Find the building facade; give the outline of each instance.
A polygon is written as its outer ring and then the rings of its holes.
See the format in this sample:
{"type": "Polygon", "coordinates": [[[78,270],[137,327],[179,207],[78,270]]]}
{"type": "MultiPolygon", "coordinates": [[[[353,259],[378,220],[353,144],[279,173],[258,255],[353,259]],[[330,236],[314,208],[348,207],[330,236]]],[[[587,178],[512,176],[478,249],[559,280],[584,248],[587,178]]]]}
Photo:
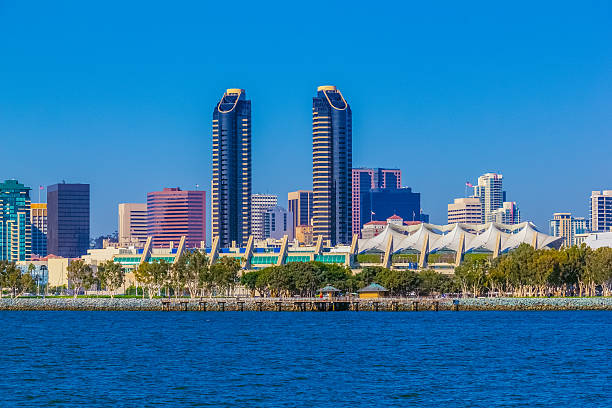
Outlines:
{"type": "Polygon", "coordinates": [[[313,195],[313,191],[301,190],[288,193],[288,209],[293,215],[293,221],[292,221],[294,229],[300,226],[304,226],[311,225],[312,219],[313,195]]]}
{"type": "Polygon", "coordinates": [[[213,113],[213,171],[211,204],[212,212],[212,238],[218,237],[222,247],[229,246],[233,241],[238,245],[245,244],[251,232],[251,200],[252,178],[251,155],[251,101],[246,99],[245,91],[241,89],[228,89],[215,107],[213,113]]]}
{"type": "Polygon", "coordinates": [[[293,215],[292,213],[279,206],[275,206],[275,207],[267,209],[264,215],[264,238],[280,239],[287,235],[289,240],[293,240],[294,236],[294,231],[292,223],[293,215]]]}
{"type": "Polygon", "coordinates": [[[271,194],[252,194],[251,199],[251,233],[255,239],[265,239],[264,224],[265,212],[269,209],[278,206],[278,196],[271,194]]]}
{"type": "Polygon", "coordinates": [[[294,230],[294,238],[301,244],[308,245],[306,246],[314,244],[313,237],[313,229],[311,225],[297,225],[294,230]]]}
{"type": "Polygon", "coordinates": [[[580,245],[584,240],[589,231],[589,225],[588,220],[583,217],[573,217],[571,213],[567,212],[565,213],[554,213],[553,218],[550,222],[550,231],[552,236],[563,238],[563,243],[562,245],[566,247],[574,245],[580,245]]]}
{"type": "Polygon", "coordinates": [[[5,260],[13,262],[31,260],[31,212],[30,188],[20,183],[16,180],[8,180],[0,184],[0,260],[5,260]]]}
{"type": "Polygon", "coordinates": [[[182,236],[186,236],[186,244],[188,248],[195,248],[205,245],[206,218],[205,205],[206,207],[205,191],[184,191],[179,188],[165,188],[161,191],[147,193],[147,233],[152,239],[154,246],[163,247],[178,246],[182,236]]]}
{"type": "Polygon", "coordinates": [[[119,246],[126,247],[143,247],[147,239],[148,232],[147,229],[147,203],[120,203],[118,206],[118,230],[119,246]]]}
{"type": "Polygon", "coordinates": [[[352,236],[352,192],[351,188],[352,174],[352,117],[351,108],[339,90],[334,86],[319,86],[313,101],[313,232],[315,238],[321,236],[325,241],[329,240],[333,245],[343,243],[350,243],[352,236]]]}
{"type": "Polygon", "coordinates": [[[478,184],[474,188],[474,196],[479,198],[481,204],[482,222],[493,222],[493,212],[502,207],[505,200],[505,193],[503,190],[503,175],[495,173],[486,173],[478,178],[478,184]]]}
{"type": "Polygon", "coordinates": [[[592,191],[590,199],[590,220],[591,228],[593,232],[603,232],[612,231],[612,190],[605,190],[603,191],[592,191]]]}
{"type": "Polygon", "coordinates": [[[359,234],[363,224],[370,221],[370,214],[362,213],[361,207],[362,193],[366,193],[375,188],[401,188],[401,170],[397,169],[371,168],[352,168],[352,228],[353,234],[359,234]]]}
{"type": "Polygon", "coordinates": [[[361,214],[360,224],[362,225],[373,220],[378,221],[382,221],[394,215],[396,215],[407,221],[421,221],[420,193],[415,193],[409,187],[399,188],[391,187],[393,188],[374,188],[360,194],[361,198],[360,202],[361,214]]]}
{"type": "Polygon", "coordinates": [[[503,202],[502,207],[497,209],[492,212],[489,218],[489,222],[493,222],[512,225],[520,223],[520,211],[516,202],[503,202]]]}
{"type": "Polygon", "coordinates": [[[90,237],[90,184],[75,184],[61,183],[47,187],[47,208],[48,212],[47,227],[47,253],[66,258],[75,258],[87,253],[90,237]]]}
{"type": "Polygon", "coordinates": [[[47,203],[31,203],[31,223],[32,237],[31,254],[39,257],[43,257],[47,256],[47,203]]]}
{"type": "Polygon", "coordinates": [[[462,223],[467,224],[472,224],[476,225],[482,223],[482,211],[480,199],[476,197],[470,197],[466,198],[456,198],[453,203],[449,204],[447,214],[448,224],[462,223]]]}

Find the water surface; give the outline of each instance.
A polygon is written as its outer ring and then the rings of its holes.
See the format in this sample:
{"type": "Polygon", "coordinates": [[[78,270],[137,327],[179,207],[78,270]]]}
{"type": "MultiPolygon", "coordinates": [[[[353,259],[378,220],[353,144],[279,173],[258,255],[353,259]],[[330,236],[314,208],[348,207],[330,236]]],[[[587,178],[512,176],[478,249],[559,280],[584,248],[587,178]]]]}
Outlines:
{"type": "Polygon", "coordinates": [[[256,312],[0,312],[3,373],[0,377],[1,406],[31,406],[50,407],[73,406],[176,406],[180,407],[233,406],[436,406],[508,407],[517,406],[612,406],[610,391],[612,347],[612,312],[378,312],[292,313],[256,312]]]}

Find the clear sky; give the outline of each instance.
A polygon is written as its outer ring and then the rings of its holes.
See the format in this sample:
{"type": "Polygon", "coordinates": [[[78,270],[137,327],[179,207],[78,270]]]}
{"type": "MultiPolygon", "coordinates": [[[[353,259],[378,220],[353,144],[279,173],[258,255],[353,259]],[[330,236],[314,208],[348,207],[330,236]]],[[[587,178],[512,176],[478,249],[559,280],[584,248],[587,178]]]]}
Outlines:
{"type": "Polygon", "coordinates": [[[418,2],[224,2],[137,2],[115,1],[33,2],[0,0],[0,134],[2,142],[0,178],[15,178],[33,187],[32,201],[38,201],[37,187],[62,181],[91,183],[92,236],[116,230],[118,202],[144,202],[146,192],[172,186],[209,189],[211,176],[211,125],[213,108],[226,88],[241,87],[252,101],[253,143],[253,192],[277,193],[285,207],[287,191],[311,188],[311,108],[317,85],[336,84],[353,108],[353,166],[401,167],[404,184],[422,193],[422,206],[434,222],[445,223],[447,202],[463,195],[466,179],[474,183],[480,174],[491,171],[502,172],[509,200],[518,202],[523,218],[533,220],[544,232],[553,211],[570,211],[587,216],[590,190],[612,188],[612,11],[611,2],[418,2]]]}

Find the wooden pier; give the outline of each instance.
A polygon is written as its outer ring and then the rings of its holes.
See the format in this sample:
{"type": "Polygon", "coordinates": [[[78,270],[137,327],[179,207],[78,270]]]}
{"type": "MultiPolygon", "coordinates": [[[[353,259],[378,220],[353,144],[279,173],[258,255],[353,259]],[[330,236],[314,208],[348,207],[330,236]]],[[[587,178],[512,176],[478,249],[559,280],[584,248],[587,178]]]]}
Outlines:
{"type": "Polygon", "coordinates": [[[167,298],[161,299],[161,310],[168,311],[241,311],[295,311],[299,312],[370,311],[378,312],[383,311],[410,311],[417,312],[421,311],[460,310],[460,301],[456,299],[424,298],[378,298],[364,299],[355,297],[311,298],[239,298],[207,298],[189,299],[185,298],[171,299],[167,298]]]}

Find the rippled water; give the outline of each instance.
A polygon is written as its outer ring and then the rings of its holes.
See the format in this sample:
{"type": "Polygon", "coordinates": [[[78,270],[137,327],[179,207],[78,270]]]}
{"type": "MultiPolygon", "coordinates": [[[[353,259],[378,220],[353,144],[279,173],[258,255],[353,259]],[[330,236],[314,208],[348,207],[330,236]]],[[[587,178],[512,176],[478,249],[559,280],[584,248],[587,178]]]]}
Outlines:
{"type": "Polygon", "coordinates": [[[609,388],[612,351],[612,312],[429,312],[411,313],[339,312],[333,313],[199,312],[0,312],[0,338],[2,342],[0,392],[1,406],[251,406],[435,406],[612,406],[609,388]]]}

